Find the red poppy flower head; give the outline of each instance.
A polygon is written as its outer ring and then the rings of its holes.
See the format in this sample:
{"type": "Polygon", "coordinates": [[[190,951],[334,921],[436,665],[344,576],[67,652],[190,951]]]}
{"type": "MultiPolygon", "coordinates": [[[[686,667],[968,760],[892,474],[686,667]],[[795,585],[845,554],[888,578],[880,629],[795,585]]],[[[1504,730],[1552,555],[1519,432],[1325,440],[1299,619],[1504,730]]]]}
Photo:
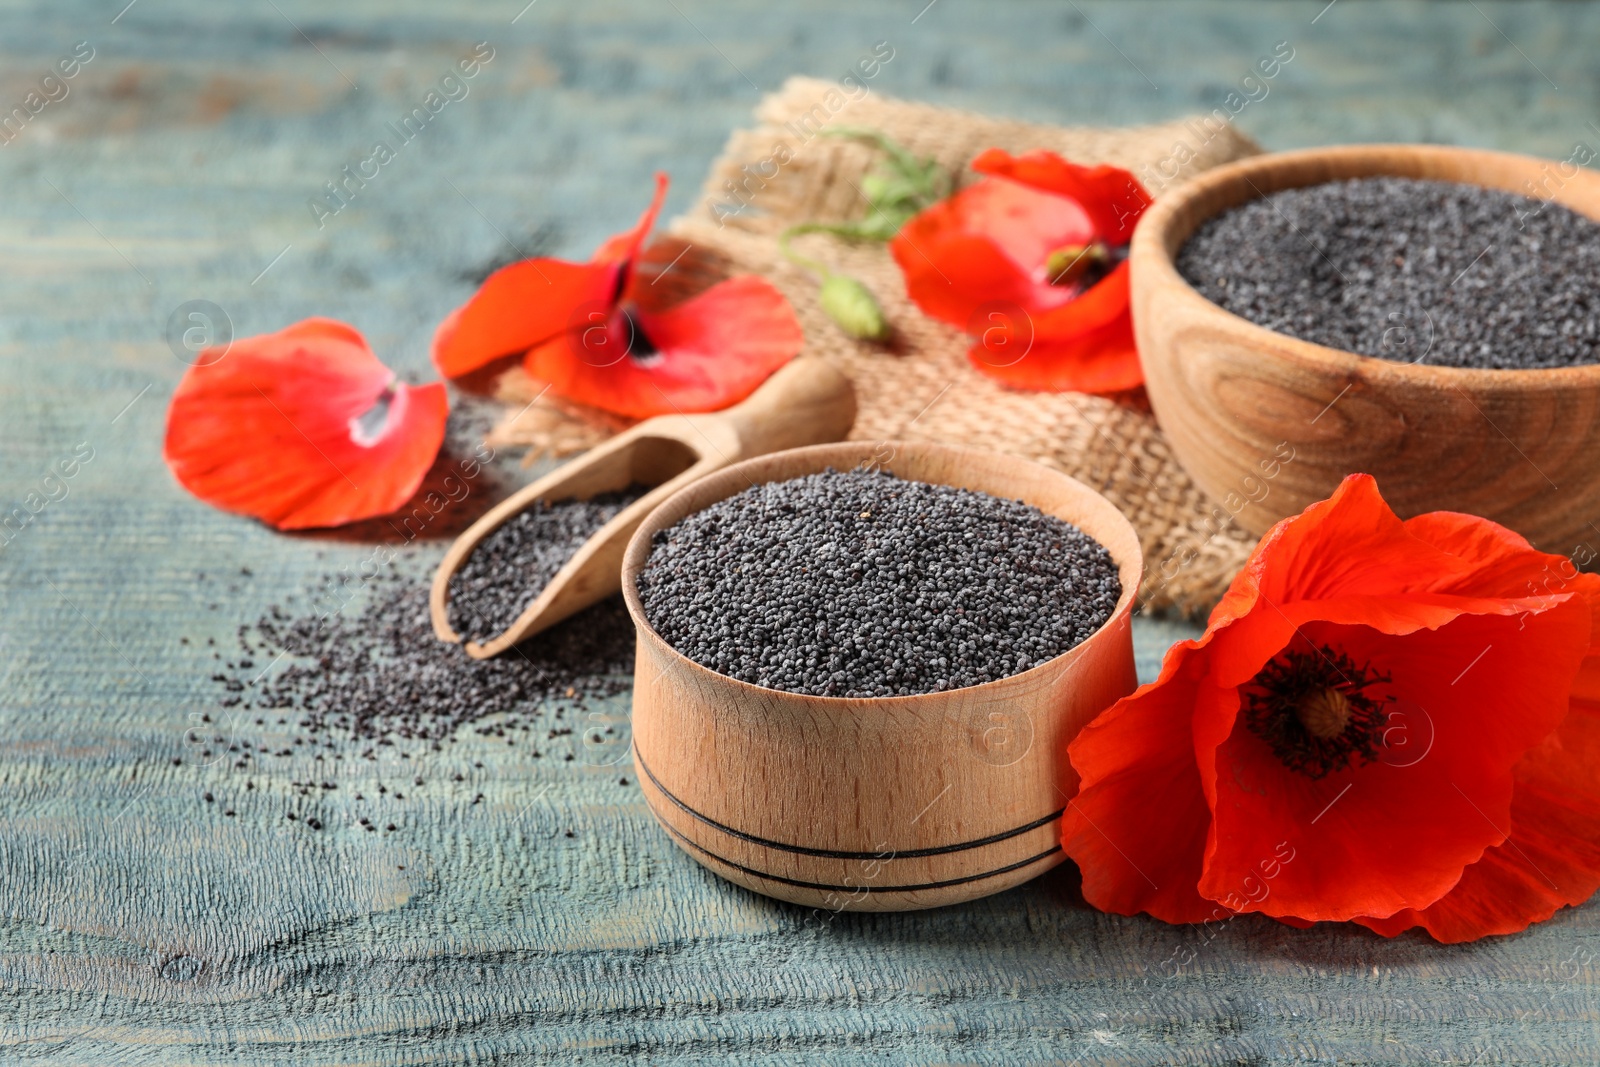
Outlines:
{"type": "Polygon", "coordinates": [[[974,159],[972,169],[987,176],[910,219],[890,246],[906,282],[908,295],[926,314],[967,331],[977,339],[968,356],[977,369],[1017,388],[1115,393],[1142,384],[1128,308],[1126,245],[1150,197],[1130,172],[1109,166],[1084,167],[1042,150],[1017,157],[993,148],[974,159]]]}
{"type": "Polygon", "coordinates": [[[281,530],[333,526],[396,511],[417,489],[443,442],[449,402],[442,382],[408,387],[376,358],[359,331],[329,319],[308,319],[278,332],[235,341],[225,352],[202,359],[185,373],[169,406],[164,456],[176,479],[191,493],[221,509],[253,516],[281,530]]]}
{"type": "Polygon", "coordinates": [[[1198,638],[1170,651],[1159,678],[1108,710],[1073,741],[1068,752],[1083,784],[1063,823],[1064,846],[1083,868],[1085,896],[1108,911],[1149,913],[1172,922],[1222,922],[1238,912],[1257,911],[1293,923],[1351,919],[1388,935],[1416,925],[1450,941],[1518,930],[1592,894],[1600,883],[1600,762],[1577,763],[1575,754],[1600,752],[1600,581],[1488,520],[1441,511],[1402,521],[1385,505],[1372,478],[1357,474],[1326,500],[1269,530],[1198,638]]]}
{"type": "Polygon", "coordinates": [[[440,325],[434,344],[434,362],[448,377],[464,374],[509,355],[520,355],[529,374],[546,382],[557,395],[624,416],[641,418],[659,414],[716,410],[741,400],[800,349],[804,335],[784,296],[764,280],[750,275],[729,278],[683,301],[663,307],[653,290],[660,277],[643,277],[637,269],[640,252],[665,198],[667,178],[658,174],[655,200],[633,229],[606,240],[588,263],[579,264],[550,258],[525,259],[492,274],[474,296],[440,325]]]}

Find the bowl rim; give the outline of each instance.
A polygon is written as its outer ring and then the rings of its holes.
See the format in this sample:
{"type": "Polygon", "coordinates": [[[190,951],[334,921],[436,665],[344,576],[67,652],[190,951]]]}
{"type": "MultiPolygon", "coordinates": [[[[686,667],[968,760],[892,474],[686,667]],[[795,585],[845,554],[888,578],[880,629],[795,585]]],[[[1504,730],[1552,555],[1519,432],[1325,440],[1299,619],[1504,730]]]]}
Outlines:
{"type": "MultiPolygon", "coordinates": [[[[724,684],[764,700],[819,702],[842,709],[870,704],[882,708],[907,709],[989,689],[1043,680],[1050,672],[1062,672],[1086,648],[1130,617],[1144,573],[1143,545],[1127,515],[1099,491],[1065,473],[1024,458],[991,450],[933,442],[858,440],[811,445],[747,458],[694,480],[662,501],[640,522],[625,550],[622,563],[622,594],[641,641],[647,637],[688,669],[709,674],[724,684]],[[1099,628],[1069,649],[1023,672],[971,686],[924,693],[878,697],[817,696],[761,686],[731,677],[686,656],[655,630],[646,615],[637,588],[637,579],[649,557],[653,534],[736,494],[741,481],[750,487],[779,479],[752,480],[748,472],[777,458],[803,453],[855,458],[850,470],[882,448],[894,448],[896,457],[909,451],[937,452],[998,459],[1020,465],[1032,465],[1087,492],[1106,506],[1108,519],[1124,526],[1134,555],[1120,560],[1111,546],[1089,535],[1112,555],[1123,589],[1110,615],[1099,628]],[[660,517],[682,506],[688,495],[713,482],[730,483],[734,488],[709,503],[662,522],[660,517]],[[1125,576],[1135,571],[1139,579],[1130,585],[1125,576]]],[[[823,464],[814,474],[833,464],[823,464]]]]}
{"type": "MultiPolygon", "coordinates": [[[[1393,361],[1312,342],[1259,325],[1207,299],[1183,277],[1168,250],[1169,237],[1180,214],[1195,201],[1225,188],[1248,184],[1256,193],[1194,220],[1183,240],[1220,212],[1284,189],[1309,187],[1347,178],[1384,176],[1415,177],[1394,164],[1406,156],[1419,164],[1458,164],[1474,160],[1497,166],[1528,169],[1531,175],[1564,162],[1523,154],[1446,145],[1395,143],[1366,143],[1306,148],[1251,156],[1210,169],[1155,200],[1138,222],[1129,250],[1132,293],[1155,282],[1163,288],[1165,299],[1186,299],[1211,316],[1224,318],[1263,358],[1298,362],[1308,367],[1376,384],[1498,393],[1542,392],[1568,385],[1600,390],[1600,362],[1566,367],[1495,369],[1393,361]],[[1251,179],[1287,166],[1332,162],[1357,171],[1346,176],[1277,184],[1265,193],[1251,179]]],[[[1568,202],[1570,186],[1587,185],[1600,205],[1600,173],[1580,166],[1555,194],[1545,198],[1600,224],[1600,216],[1568,202]]],[[[1520,190],[1439,175],[1427,175],[1430,180],[1451,181],[1512,193],[1520,190]]]]}

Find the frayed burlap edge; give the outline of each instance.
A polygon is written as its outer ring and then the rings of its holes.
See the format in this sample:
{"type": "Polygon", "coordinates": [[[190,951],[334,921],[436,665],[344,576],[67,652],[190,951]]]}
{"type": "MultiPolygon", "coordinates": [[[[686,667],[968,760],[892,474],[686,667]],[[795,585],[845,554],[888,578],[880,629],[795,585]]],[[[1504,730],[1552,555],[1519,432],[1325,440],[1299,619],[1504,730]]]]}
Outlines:
{"type": "MultiPolygon", "coordinates": [[[[865,93],[853,97],[837,83],[795,77],[759,104],[756,128],[734,132],[705,183],[701,203],[669,226],[673,237],[729,272],[763,274],[786,294],[805,328],[806,352],[830,358],[854,380],[860,408],[852,439],[944,441],[1016,454],[1062,471],[1096,488],[1121,509],[1139,533],[1147,565],[1140,598],[1146,610],[1201,615],[1210,609],[1244,561],[1254,540],[1208,499],[1179,466],[1141,396],[1112,399],[1072,393],[1034,393],[1009,390],[973,369],[965,357],[970,341],[958,331],[923,316],[906,298],[901,277],[883,245],[855,245],[818,234],[798,239],[795,248],[861,280],[876,293],[896,331],[891,345],[854,342],[824,315],[816,301],[817,280],[779,255],[775,236],[794,222],[856,218],[865,207],[858,185],[880,156],[871,146],[819,132],[851,126],[878,129],[921,156],[931,156],[958,172],[983,148],[1049,149],[1077,162],[1115,164],[1134,172],[1155,195],[1207,168],[1259,151],[1249,139],[1217,120],[1191,120],[1134,129],[1061,128],[1002,120],[865,93]]],[[[537,447],[584,435],[541,412],[542,429],[520,439],[537,447]]]]}

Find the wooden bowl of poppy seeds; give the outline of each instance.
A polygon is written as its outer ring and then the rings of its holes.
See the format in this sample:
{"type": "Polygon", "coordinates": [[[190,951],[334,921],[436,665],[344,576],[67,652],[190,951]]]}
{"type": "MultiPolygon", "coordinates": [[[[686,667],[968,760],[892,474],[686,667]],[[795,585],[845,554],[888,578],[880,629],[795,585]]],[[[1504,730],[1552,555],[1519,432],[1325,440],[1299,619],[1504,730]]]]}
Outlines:
{"type": "Polygon", "coordinates": [[[680,490],[655,509],[633,536],[623,562],[623,591],[638,634],[633,713],[634,754],[641,787],[656,818],[676,843],[711,871],[757,892],[830,912],[911,910],[973,899],[1017,885],[1060,863],[1059,818],[1076,785],[1064,747],[1082,726],[1137,685],[1129,619],[1143,564],[1137,535],[1122,514],[1100,494],[1066,475],[1015,457],[944,445],[852,442],[789,450],[737,464],[680,490]]]}
{"type": "Polygon", "coordinates": [[[1210,171],[1157,201],[1141,220],[1131,244],[1132,314],[1152,407],[1181,464],[1223,510],[1256,535],[1331,493],[1347,473],[1375,474],[1386,499],[1404,517],[1441,508],[1486,516],[1521,533],[1543,549],[1571,554],[1595,537],[1600,504],[1600,251],[1600,177],[1580,166],[1595,154],[1580,144],[1566,162],[1449,147],[1377,145],[1317,149],[1256,157],[1210,171]]]}

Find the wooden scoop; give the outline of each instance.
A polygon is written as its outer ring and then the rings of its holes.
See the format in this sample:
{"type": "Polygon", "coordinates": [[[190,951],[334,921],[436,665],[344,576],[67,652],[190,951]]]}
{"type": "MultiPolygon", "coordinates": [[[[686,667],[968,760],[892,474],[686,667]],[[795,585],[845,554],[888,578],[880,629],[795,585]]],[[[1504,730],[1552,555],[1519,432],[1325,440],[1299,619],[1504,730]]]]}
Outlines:
{"type": "Polygon", "coordinates": [[[637,484],[656,486],[605,524],[573,555],[507,630],[486,642],[468,641],[464,648],[473,658],[488,658],[621,590],[621,560],[631,535],[650,511],[680,488],[713,471],[751,457],[812,444],[844,440],[856,417],[855,396],[849,378],[821,357],[798,357],[777,371],[746,400],[724,411],[706,414],[660,416],[646,420],[520,490],[481,517],[457,538],[437,570],[431,589],[430,608],[434,631],[443,641],[462,642],[448,620],[449,581],[478,543],[510,518],[541,501],[584,499],[637,484]]]}

